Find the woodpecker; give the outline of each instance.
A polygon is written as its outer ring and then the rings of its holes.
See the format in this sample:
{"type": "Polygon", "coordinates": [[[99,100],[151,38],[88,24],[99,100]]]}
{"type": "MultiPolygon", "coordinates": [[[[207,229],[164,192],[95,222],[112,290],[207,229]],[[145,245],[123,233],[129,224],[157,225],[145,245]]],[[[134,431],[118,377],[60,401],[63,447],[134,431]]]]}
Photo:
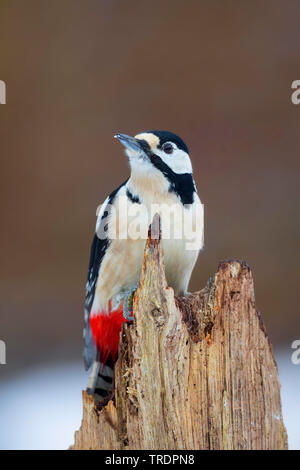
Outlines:
{"type": "Polygon", "coordinates": [[[181,296],[187,293],[189,281],[200,250],[203,246],[203,208],[196,190],[188,148],[181,138],[169,131],[146,131],[133,137],[123,134],[114,135],[125,148],[131,171],[130,177],[107,197],[98,215],[91,251],[86,288],[84,340],[84,361],[86,370],[93,366],[87,389],[92,394],[100,401],[107,398],[110,394],[113,386],[113,367],[117,357],[120,334],[122,323],[132,321],[132,298],[137,287],[141,271],[146,237],[154,213],[159,213],[161,218],[161,227],[166,276],[168,285],[173,288],[175,295],[181,296]],[[192,232],[194,239],[192,245],[190,233],[187,229],[187,220],[191,221],[192,232]]]}

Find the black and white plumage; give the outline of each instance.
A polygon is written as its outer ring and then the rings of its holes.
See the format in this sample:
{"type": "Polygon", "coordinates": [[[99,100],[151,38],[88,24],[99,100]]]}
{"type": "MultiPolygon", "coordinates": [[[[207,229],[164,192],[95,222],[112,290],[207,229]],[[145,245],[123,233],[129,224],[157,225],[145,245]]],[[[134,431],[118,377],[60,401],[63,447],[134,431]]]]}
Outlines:
{"type": "Polygon", "coordinates": [[[180,138],[171,132],[161,131],[147,131],[133,138],[122,134],[117,134],[116,138],[124,145],[131,169],[131,176],[107,198],[98,216],[91,253],[86,290],[84,339],[85,343],[84,356],[86,369],[94,364],[92,376],[89,386],[92,390],[102,388],[103,380],[111,383],[112,372],[107,367],[112,366],[114,354],[110,354],[111,344],[101,345],[95,336],[95,325],[92,333],[91,320],[105,315],[112,318],[112,313],[136,286],[140,276],[146,239],[149,225],[155,212],[160,213],[161,218],[162,240],[168,285],[173,288],[176,295],[182,295],[187,292],[189,280],[199,252],[203,245],[203,207],[198,197],[192,171],[192,167],[187,146],[180,138]],[[184,216],[190,217],[195,236],[191,249],[189,244],[191,241],[182,229],[180,237],[176,236],[178,222],[172,214],[168,220],[162,207],[169,209],[176,207],[185,221],[184,216]],[[108,348],[108,357],[111,362],[106,364],[107,376],[103,377],[104,369],[99,370],[99,363],[103,362],[103,351],[108,348]],[[134,222],[138,222],[139,232],[130,230],[134,222]],[[100,377],[97,382],[95,376],[100,370],[100,377]],[[171,232],[169,237],[164,237],[164,234],[171,232]],[[126,214],[123,206],[126,202],[126,214]]]}
{"type": "Polygon", "coordinates": [[[98,216],[96,228],[91,248],[90,259],[86,286],[85,309],[85,315],[84,322],[85,320],[84,337],[84,364],[87,371],[97,357],[97,348],[93,338],[90,323],[90,315],[95,295],[96,286],[99,274],[100,266],[110,244],[110,239],[107,237],[103,237],[99,238],[97,234],[97,228],[99,231],[99,226],[101,223],[101,227],[105,232],[104,221],[106,216],[108,216],[108,211],[106,214],[106,207],[112,204],[115,196],[121,187],[125,185],[127,181],[125,181],[122,185],[111,193],[106,200],[99,215],[98,216]]]}

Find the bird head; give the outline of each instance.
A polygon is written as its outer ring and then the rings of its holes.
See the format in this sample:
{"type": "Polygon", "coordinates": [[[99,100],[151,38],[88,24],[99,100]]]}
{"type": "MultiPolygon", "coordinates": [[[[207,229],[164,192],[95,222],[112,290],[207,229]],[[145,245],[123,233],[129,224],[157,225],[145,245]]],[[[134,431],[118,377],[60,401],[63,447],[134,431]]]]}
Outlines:
{"type": "Polygon", "coordinates": [[[127,154],[132,170],[141,171],[152,171],[157,170],[161,172],[166,176],[173,173],[178,175],[187,174],[192,174],[192,167],[187,146],[179,136],[167,131],[146,131],[133,137],[123,134],[116,134],[115,138],[119,140],[125,148],[125,153],[127,154]]]}

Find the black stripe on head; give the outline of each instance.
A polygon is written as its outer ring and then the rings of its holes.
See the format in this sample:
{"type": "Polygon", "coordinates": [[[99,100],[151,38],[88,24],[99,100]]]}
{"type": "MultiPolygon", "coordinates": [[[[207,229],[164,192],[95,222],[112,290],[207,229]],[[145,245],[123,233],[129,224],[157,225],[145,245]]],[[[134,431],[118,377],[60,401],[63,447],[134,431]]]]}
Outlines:
{"type": "Polygon", "coordinates": [[[149,143],[146,140],[142,139],[137,139],[139,140],[139,144],[144,152],[145,152],[147,155],[150,150],[151,150],[150,147],[149,143]]]}
{"type": "Polygon", "coordinates": [[[189,154],[189,151],[187,146],[183,140],[180,137],[173,133],[168,131],[157,131],[153,130],[155,131],[146,131],[146,133],[151,133],[155,135],[159,138],[160,144],[160,148],[164,143],[168,142],[172,142],[175,143],[178,148],[189,154]]]}
{"type": "Polygon", "coordinates": [[[169,180],[170,186],[169,191],[177,194],[183,204],[192,204],[194,201],[194,194],[196,190],[192,174],[190,173],[179,174],[174,172],[161,158],[153,153],[150,153],[149,156],[151,162],[155,168],[162,172],[164,176],[169,180]]]}

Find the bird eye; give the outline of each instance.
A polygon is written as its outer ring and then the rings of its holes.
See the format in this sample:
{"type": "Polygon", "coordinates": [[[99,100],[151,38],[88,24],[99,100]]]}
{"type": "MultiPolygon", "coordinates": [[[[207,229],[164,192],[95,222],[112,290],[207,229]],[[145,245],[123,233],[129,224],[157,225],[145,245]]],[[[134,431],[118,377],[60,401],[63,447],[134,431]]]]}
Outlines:
{"type": "Polygon", "coordinates": [[[173,153],[173,149],[174,150],[172,145],[171,143],[167,143],[163,145],[163,151],[168,154],[169,154],[173,153]]]}

